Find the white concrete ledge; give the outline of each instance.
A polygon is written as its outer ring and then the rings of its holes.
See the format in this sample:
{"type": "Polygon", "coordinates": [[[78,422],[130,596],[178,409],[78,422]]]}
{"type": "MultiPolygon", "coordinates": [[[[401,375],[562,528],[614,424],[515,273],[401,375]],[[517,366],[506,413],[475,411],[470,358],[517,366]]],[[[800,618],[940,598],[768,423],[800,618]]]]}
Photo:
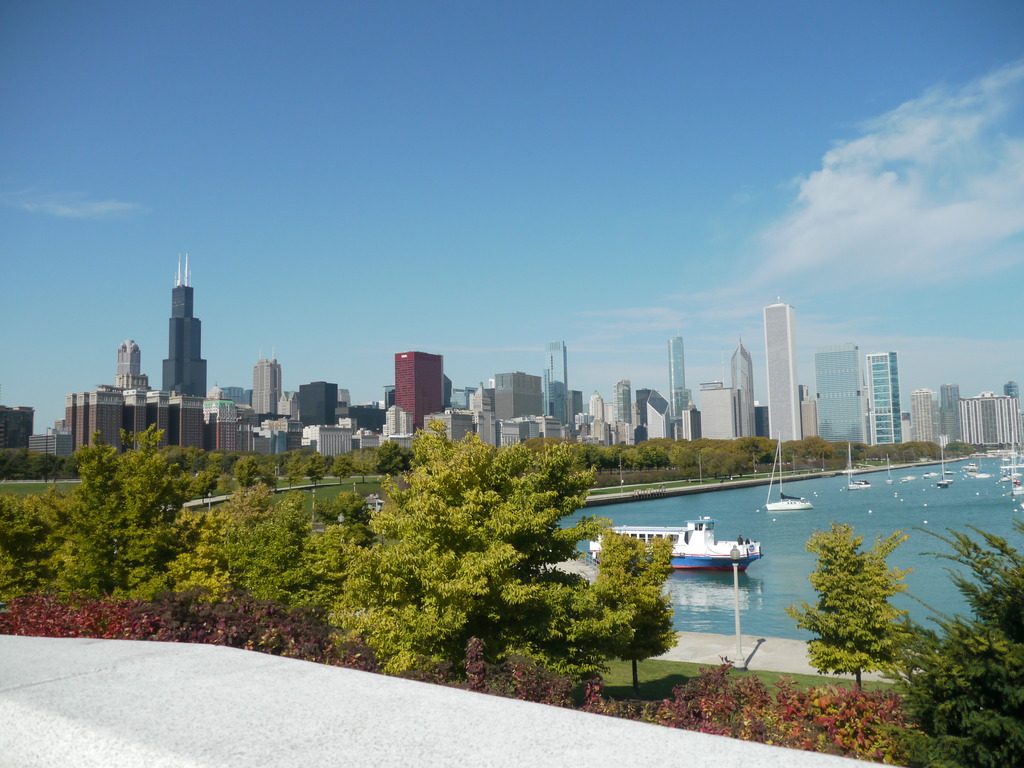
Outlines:
{"type": "Polygon", "coordinates": [[[852,765],[847,759],[795,751],[489,696],[427,684],[215,646],[106,640],[0,637],[0,765],[24,768],[63,766],[175,768],[204,767],[427,766],[651,766],[803,768],[852,765]]]}

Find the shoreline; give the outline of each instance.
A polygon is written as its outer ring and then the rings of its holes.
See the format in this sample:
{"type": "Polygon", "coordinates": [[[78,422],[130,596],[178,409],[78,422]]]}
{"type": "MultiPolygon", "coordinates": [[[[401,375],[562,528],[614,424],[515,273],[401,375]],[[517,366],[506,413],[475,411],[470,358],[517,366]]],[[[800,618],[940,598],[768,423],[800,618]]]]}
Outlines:
{"type": "MultiPolygon", "coordinates": [[[[669,486],[657,483],[635,484],[627,487],[631,490],[594,494],[592,490],[584,502],[584,508],[679,496],[769,485],[772,480],[769,476],[755,478],[731,480],[721,479],[716,482],[707,482],[682,486],[669,486]]],[[[786,484],[807,480],[838,477],[846,474],[846,470],[818,470],[802,474],[784,475],[786,484]]],[[[941,460],[935,460],[894,465],[890,469],[899,470],[917,467],[935,466],[941,464],[941,460]]],[[[852,475],[868,474],[889,471],[887,467],[855,469],[852,475]]],[[[965,459],[946,460],[947,465],[964,461],[965,459]]]]}

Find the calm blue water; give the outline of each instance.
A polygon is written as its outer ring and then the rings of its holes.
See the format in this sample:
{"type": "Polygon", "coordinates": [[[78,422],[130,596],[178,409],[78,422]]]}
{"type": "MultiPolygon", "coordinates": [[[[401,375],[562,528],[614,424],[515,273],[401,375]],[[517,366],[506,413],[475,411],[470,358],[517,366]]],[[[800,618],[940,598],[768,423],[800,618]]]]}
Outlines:
{"type": "MultiPolygon", "coordinates": [[[[937,466],[892,471],[894,485],[885,485],[886,472],[860,475],[873,483],[870,489],[847,491],[845,476],[787,483],[786,492],[811,499],[816,509],[796,512],[764,513],[767,487],[747,488],[593,508],[585,513],[610,519],[614,525],[671,525],[703,515],[717,519],[716,535],[719,540],[731,540],[740,535],[761,541],[765,556],[739,575],[742,634],[799,639],[811,637],[785,614],[784,607],[799,602],[815,603],[816,596],[807,578],[816,566],[815,557],[805,550],[806,541],[815,530],[827,529],[833,521],[851,524],[868,549],[878,533],[885,537],[899,529],[910,536],[888,559],[889,566],[914,569],[905,579],[909,591],[893,599],[895,607],[909,610],[912,618],[924,624],[931,613],[918,600],[944,613],[965,613],[964,602],[950,580],[948,569],[956,565],[930,553],[951,551],[948,545],[923,531],[942,533],[968,525],[1005,537],[1014,546],[1024,549],[1024,538],[1012,530],[1011,522],[1023,514],[1019,503],[1007,495],[1008,483],[999,482],[1000,462],[995,459],[974,460],[991,479],[965,478],[963,462],[946,464],[955,472],[953,485],[945,490],[935,487],[936,478],[922,479],[924,471],[940,471],[937,466]],[[901,484],[899,478],[915,474],[917,479],[901,484]]],[[[675,629],[728,634],[735,633],[733,576],[731,572],[673,572],[667,585],[675,607],[675,629]]]]}

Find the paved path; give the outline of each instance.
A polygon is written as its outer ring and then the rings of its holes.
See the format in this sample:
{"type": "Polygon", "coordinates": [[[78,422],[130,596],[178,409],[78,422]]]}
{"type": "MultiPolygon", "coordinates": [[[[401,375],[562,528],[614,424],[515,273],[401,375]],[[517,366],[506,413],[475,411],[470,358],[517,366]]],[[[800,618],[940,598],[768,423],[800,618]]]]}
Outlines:
{"type": "MultiPolygon", "coordinates": [[[[741,635],[743,659],[737,666],[754,670],[778,672],[792,674],[821,675],[809,664],[806,641],[781,638],[764,638],[753,635],[741,635]]],[[[693,632],[679,632],[677,646],[657,659],[663,660],[682,661],[711,666],[720,665],[723,656],[735,663],[738,658],[735,635],[727,635],[693,632]]],[[[863,680],[880,681],[886,679],[875,672],[862,675],[863,680]]],[[[835,675],[839,679],[853,679],[853,675],[835,675]]]]}

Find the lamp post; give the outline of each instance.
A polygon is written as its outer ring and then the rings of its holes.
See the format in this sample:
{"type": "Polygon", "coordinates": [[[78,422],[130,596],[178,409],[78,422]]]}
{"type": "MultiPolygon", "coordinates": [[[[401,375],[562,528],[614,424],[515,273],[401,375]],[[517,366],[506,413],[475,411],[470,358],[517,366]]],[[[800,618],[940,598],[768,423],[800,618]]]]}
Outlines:
{"type": "Polygon", "coordinates": [[[703,484],[702,475],[702,450],[698,450],[699,473],[699,484],[703,484]]]}
{"type": "Polygon", "coordinates": [[[745,663],[742,650],[739,602],[738,575],[738,567],[741,554],[738,548],[734,545],[729,553],[732,560],[734,579],[734,603],[737,661],[737,668],[741,669],[745,669],[745,663]]]}

